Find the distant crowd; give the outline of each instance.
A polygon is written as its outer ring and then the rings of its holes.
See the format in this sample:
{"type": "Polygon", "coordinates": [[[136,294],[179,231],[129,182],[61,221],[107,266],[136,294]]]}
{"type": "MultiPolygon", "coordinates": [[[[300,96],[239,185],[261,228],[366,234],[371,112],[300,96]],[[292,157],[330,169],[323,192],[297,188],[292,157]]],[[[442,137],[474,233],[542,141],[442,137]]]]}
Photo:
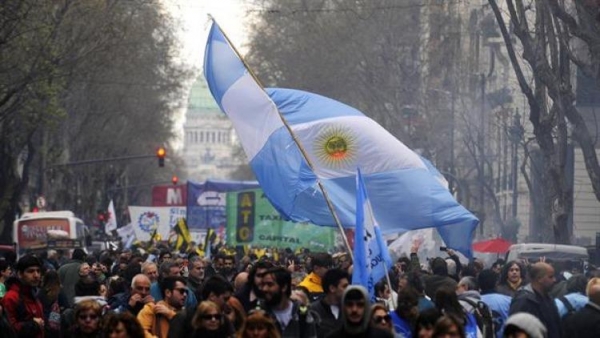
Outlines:
{"type": "Polygon", "coordinates": [[[214,248],[212,257],[207,258],[197,249],[183,254],[161,246],[148,251],[139,249],[97,252],[89,255],[81,249],[74,249],[68,260],[64,252],[53,250],[39,254],[28,254],[19,258],[9,255],[0,260],[0,336],[37,338],[88,337],[174,338],[211,337],[268,338],[291,337],[420,337],[494,338],[505,337],[553,338],[558,337],[600,337],[600,276],[595,270],[584,272],[581,262],[544,261],[530,262],[526,260],[506,262],[500,259],[488,268],[477,258],[463,265],[453,250],[447,250],[447,257],[436,257],[422,263],[418,257],[419,244],[414,243],[409,256],[398,258],[388,275],[374,286],[372,295],[364,286],[352,285],[353,262],[348,253],[333,254],[286,250],[267,250],[247,252],[225,247],[214,248]]]}

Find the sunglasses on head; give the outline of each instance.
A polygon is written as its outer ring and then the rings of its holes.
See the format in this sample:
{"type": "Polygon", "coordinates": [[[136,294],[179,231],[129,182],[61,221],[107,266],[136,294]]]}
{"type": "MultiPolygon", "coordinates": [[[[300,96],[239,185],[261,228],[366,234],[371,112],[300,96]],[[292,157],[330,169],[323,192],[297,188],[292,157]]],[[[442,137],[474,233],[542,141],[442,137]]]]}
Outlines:
{"type": "Polygon", "coordinates": [[[385,315],[383,316],[374,316],[374,319],[375,323],[380,324],[384,321],[387,323],[390,323],[391,321],[391,316],[389,315],[385,315]]]}
{"type": "Polygon", "coordinates": [[[202,315],[201,318],[205,320],[213,320],[211,319],[217,320],[221,320],[222,316],[221,314],[209,314],[205,315],[202,315]]]}

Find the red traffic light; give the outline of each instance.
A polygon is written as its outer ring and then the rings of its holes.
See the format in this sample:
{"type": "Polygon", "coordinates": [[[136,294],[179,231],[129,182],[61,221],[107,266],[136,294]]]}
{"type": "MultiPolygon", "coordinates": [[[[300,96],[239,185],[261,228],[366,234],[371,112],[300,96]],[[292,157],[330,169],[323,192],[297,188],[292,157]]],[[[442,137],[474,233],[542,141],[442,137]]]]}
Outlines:
{"type": "Polygon", "coordinates": [[[173,185],[177,185],[178,183],[178,178],[175,174],[172,178],[172,181],[173,185]]]}

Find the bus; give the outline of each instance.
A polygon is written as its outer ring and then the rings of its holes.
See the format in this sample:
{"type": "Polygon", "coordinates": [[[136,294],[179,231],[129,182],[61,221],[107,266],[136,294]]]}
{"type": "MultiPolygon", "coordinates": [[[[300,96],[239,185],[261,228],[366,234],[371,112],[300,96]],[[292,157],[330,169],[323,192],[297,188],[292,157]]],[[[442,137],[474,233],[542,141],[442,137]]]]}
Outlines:
{"type": "Polygon", "coordinates": [[[66,238],[76,240],[81,240],[85,241],[90,235],[88,227],[70,211],[52,211],[48,212],[25,213],[18,219],[14,221],[13,230],[13,241],[16,245],[16,251],[19,256],[23,255],[27,250],[44,247],[48,245],[49,233],[58,231],[66,233],[66,238]]]}

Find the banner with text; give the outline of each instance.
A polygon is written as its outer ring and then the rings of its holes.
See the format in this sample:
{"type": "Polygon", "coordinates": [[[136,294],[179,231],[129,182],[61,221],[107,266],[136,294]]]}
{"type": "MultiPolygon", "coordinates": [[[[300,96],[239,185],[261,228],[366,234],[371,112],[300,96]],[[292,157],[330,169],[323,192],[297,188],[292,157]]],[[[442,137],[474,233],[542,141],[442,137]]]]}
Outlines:
{"type": "Polygon", "coordinates": [[[200,230],[225,228],[226,224],[226,192],[247,190],[246,189],[258,188],[258,183],[249,181],[224,181],[208,180],[203,183],[199,183],[188,181],[187,186],[187,222],[189,230],[193,232],[199,232],[200,230]]]}
{"type": "Polygon", "coordinates": [[[186,217],[186,207],[157,207],[135,206],[130,206],[129,211],[136,238],[141,241],[149,241],[151,236],[155,229],[160,236],[161,240],[168,240],[172,230],[177,223],[178,219],[186,217]]]}
{"type": "Polygon", "coordinates": [[[265,247],[291,248],[293,250],[300,248],[307,248],[313,251],[326,251],[334,248],[336,228],[318,226],[310,223],[296,223],[283,220],[279,214],[269,202],[261,189],[253,189],[244,191],[227,193],[227,244],[232,246],[239,245],[249,245],[265,247]]]}

